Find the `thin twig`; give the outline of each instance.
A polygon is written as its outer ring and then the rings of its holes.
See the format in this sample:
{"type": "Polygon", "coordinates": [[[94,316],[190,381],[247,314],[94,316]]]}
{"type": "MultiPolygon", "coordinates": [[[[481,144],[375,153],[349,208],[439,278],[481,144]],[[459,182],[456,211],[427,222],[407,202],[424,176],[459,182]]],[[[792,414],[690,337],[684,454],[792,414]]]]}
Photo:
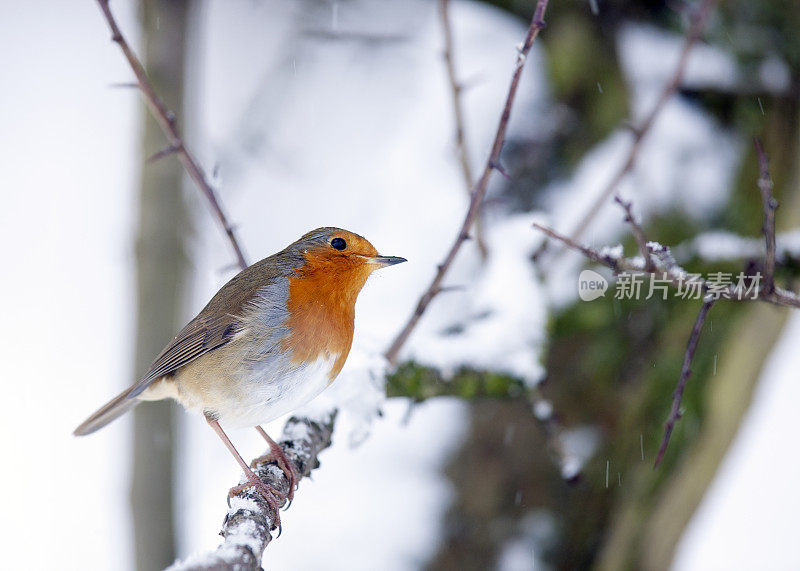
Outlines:
{"type": "MultiPolygon", "coordinates": [[[[680,85],[684,75],[692,48],[701,36],[716,0],[704,0],[697,10],[687,31],[681,53],[673,74],[664,87],[651,111],[638,126],[632,129],[633,139],[626,158],[614,175],[569,234],[570,238],[576,240],[581,237],[608,198],[614,194],[619,184],[632,169],[636,163],[642,142],[651,129],[666,104],[680,85]]],[[[533,255],[533,260],[538,260],[545,250],[547,244],[543,244],[533,255]]]]}
{"type": "MultiPolygon", "coordinates": [[[[566,246],[581,253],[589,259],[596,262],[607,266],[616,271],[619,267],[617,258],[602,255],[599,251],[582,245],[572,239],[557,233],[553,230],[534,222],[533,227],[541,231],[547,235],[561,242],[566,246]]],[[[636,271],[643,271],[643,268],[636,267],[636,271]]]]}
{"type": "Polygon", "coordinates": [[[768,158],[759,139],[755,138],[754,144],[758,157],[760,176],[757,183],[761,196],[763,205],[764,219],[762,231],[764,235],[766,246],[764,269],[764,287],[768,293],[774,290],[774,277],[776,257],[775,218],[775,211],[778,205],[772,193],[773,189],[773,183],[770,175],[768,158]]]}
{"type": "Polygon", "coordinates": [[[686,349],[680,377],[673,395],[673,403],[665,425],[664,435],[654,463],[654,468],[658,466],[662,460],[667,448],[675,423],[682,417],[681,407],[682,397],[688,380],[691,374],[691,365],[697,348],[699,337],[709,311],[716,301],[715,297],[707,296],[702,305],[689,338],[686,349]]]}
{"type": "Polygon", "coordinates": [[[396,364],[399,352],[428,306],[439,290],[444,277],[451,266],[464,241],[469,237],[469,230],[479,210],[484,197],[491,174],[499,163],[499,158],[521,75],[528,54],[534,41],[545,25],[544,18],[548,0],[538,0],[536,8],[524,42],[519,46],[515,69],[511,81],[492,147],[481,176],[472,190],[470,203],[462,224],[448,252],[427,289],[421,296],[415,309],[405,325],[397,335],[385,353],[385,357],[390,364],[396,364]]]}
{"type": "MultiPolygon", "coordinates": [[[[464,114],[461,97],[464,87],[457,77],[455,68],[452,29],[449,14],[449,0],[440,0],[440,16],[444,41],[444,58],[450,87],[456,131],[456,138],[457,150],[466,193],[470,196],[474,181],[466,139],[464,114]]],[[[486,259],[488,252],[484,237],[482,218],[479,213],[475,218],[474,227],[475,241],[482,259],[486,259]]]]}
{"type": "MultiPolygon", "coordinates": [[[[653,258],[654,268],[652,272],[645,272],[644,265],[641,261],[635,259],[605,254],[595,248],[587,247],[568,237],[558,233],[547,227],[533,223],[533,227],[541,231],[550,237],[557,240],[569,248],[583,254],[586,258],[606,266],[617,272],[649,273],[651,275],[660,275],[666,283],[676,288],[685,287],[690,274],[672,260],[668,263],[661,261],[657,257],[653,258]]],[[[713,288],[716,297],[720,297],[732,301],[759,301],[768,303],[778,306],[800,308],[800,296],[793,292],[776,287],[771,293],[759,288],[749,296],[744,295],[737,287],[732,284],[725,288],[717,287],[713,288]]],[[[712,289],[708,281],[697,277],[696,281],[703,294],[710,293],[712,289]]],[[[668,249],[664,248],[664,253],[668,253],[668,249]]]]}
{"type": "Polygon", "coordinates": [[[631,226],[633,234],[640,252],[644,260],[644,270],[649,273],[653,271],[654,267],[651,255],[647,246],[647,241],[645,237],[644,232],[641,226],[634,216],[632,210],[632,205],[631,201],[623,201],[617,194],[614,199],[625,211],[626,215],[625,219],[631,226]]]}
{"type": "MultiPolygon", "coordinates": [[[[691,373],[691,365],[697,346],[699,336],[708,313],[716,301],[721,298],[733,301],[761,301],[781,306],[800,308],[800,297],[795,293],[775,287],[770,273],[770,288],[757,288],[752,296],[743,295],[739,287],[732,284],[722,287],[694,276],[705,297],[687,345],[681,373],[673,398],[672,406],[665,425],[665,433],[653,466],[658,467],[666,451],[674,427],[681,415],[681,403],[686,384],[691,373]]],[[[535,223],[534,227],[568,247],[579,252],[589,259],[607,266],[616,272],[625,271],[648,273],[655,277],[659,271],[662,281],[678,288],[686,285],[689,274],[675,262],[667,248],[660,246],[656,249],[656,257],[650,256],[649,263],[619,256],[604,255],[598,250],[582,245],[575,240],[535,223]]],[[[769,233],[772,237],[772,270],[774,270],[774,217],[769,219],[768,214],[774,215],[774,200],[771,196],[771,183],[761,181],[768,181],[769,174],[765,166],[765,156],[761,147],[757,144],[762,166],[762,174],[759,183],[765,203],[765,235],[767,235],[767,257],[769,258],[770,242],[769,233]]],[[[636,239],[640,244],[644,242],[643,233],[635,222],[631,222],[635,234],[642,234],[636,239]]],[[[616,199],[625,208],[629,218],[633,218],[630,209],[630,205],[616,199]]],[[[645,248],[649,255],[650,251],[645,242],[645,248]]]]}
{"type": "Polygon", "coordinates": [[[174,114],[165,104],[158,95],[149,79],[143,66],[123,35],[111,11],[108,0],[97,0],[112,33],[112,41],[118,44],[136,77],[138,86],[152,114],[168,139],[168,149],[176,154],[188,174],[205,196],[211,207],[217,220],[226,234],[236,257],[239,268],[244,269],[248,265],[241,246],[236,237],[234,229],[225,215],[215,190],[208,181],[202,169],[186,146],[179,132],[174,114]]]}

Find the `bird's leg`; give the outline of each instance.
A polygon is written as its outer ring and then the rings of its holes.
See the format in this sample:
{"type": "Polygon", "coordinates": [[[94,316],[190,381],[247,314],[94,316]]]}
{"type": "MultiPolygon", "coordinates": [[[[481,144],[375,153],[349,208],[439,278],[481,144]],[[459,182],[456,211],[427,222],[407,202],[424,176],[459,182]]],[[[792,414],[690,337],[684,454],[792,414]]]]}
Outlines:
{"type": "Polygon", "coordinates": [[[207,422],[217,434],[243,470],[249,482],[231,488],[228,495],[228,501],[234,495],[252,485],[262,496],[269,506],[275,512],[275,520],[274,525],[280,528],[279,504],[282,499],[278,495],[276,491],[262,481],[252,470],[238,452],[220,425],[218,421],[207,416],[206,417],[207,422]]]}
{"type": "Polygon", "coordinates": [[[298,475],[294,466],[287,458],[281,446],[272,439],[261,426],[256,426],[255,428],[268,444],[270,451],[266,454],[253,460],[249,466],[255,468],[259,463],[268,461],[275,460],[288,479],[289,483],[289,492],[287,496],[288,502],[292,501],[295,488],[297,487],[298,475]]]}

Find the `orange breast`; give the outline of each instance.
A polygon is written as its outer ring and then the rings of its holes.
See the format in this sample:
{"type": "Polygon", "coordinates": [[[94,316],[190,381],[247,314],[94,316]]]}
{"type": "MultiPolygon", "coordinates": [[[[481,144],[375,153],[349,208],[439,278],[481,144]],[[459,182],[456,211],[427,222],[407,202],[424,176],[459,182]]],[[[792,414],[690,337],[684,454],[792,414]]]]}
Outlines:
{"type": "Polygon", "coordinates": [[[293,363],[312,362],[320,358],[335,358],[329,377],[331,381],[339,374],[347,358],[353,340],[355,301],[369,274],[354,266],[332,265],[326,260],[317,260],[312,253],[306,253],[306,266],[294,276],[289,278],[289,293],[287,301],[288,318],[286,324],[290,331],[283,343],[283,348],[292,352],[293,363]]]}

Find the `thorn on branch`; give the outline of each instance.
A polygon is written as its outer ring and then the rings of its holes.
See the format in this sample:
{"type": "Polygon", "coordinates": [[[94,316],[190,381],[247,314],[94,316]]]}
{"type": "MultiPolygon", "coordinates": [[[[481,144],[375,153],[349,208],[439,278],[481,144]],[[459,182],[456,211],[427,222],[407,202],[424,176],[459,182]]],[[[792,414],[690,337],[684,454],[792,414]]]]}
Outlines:
{"type": "Polygon", "coordinates": [[[171,144],[164,147],[149,157],[146,161],[148,163],[153,163],[165,157],[178,152],[183,148],[182,144],[178,143],[179,144],[171,144]]]}
{"type": "Polygon", "coordinates": [[[490,161],[490,167],[500,173],[502,176],[508,180],[510,180],[511,177],[499,161],[490,161]]]}

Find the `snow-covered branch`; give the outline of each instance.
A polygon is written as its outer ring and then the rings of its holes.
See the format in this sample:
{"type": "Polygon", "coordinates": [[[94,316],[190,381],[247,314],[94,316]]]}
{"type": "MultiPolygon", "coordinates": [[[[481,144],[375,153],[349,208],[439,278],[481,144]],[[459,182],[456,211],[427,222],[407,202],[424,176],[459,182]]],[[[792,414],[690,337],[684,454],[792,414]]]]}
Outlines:
{"type": "MultiPolygon", "coordinates": [[[[225,539],[215,551],[190,557],[171,566],[170,571],[205,571],[235,569],[243,571],[260,569],[263,552],[272,539],[271,530],[275,528],[276,514],[254,488],[249,487],[231,497],[229,503],[230,507],[225,517],[220,535],[225,539]]],[[[279,443],[289,460],[295,467],[299,480],[310,474],[311,470],[319,466],[318,454],[330,445],[334,426],[335,411],[319,419],[292,417],[286,423],[279,443]]],[[[265,483],[277,490],[284,499],[289,490],[289,480],[275,461],[260,464],[253,470],[265,483]]]]}
{"type": "Polygon", "coordinates": [[[703,294],[711,293],[719,297],[734,301],[761,301],[780,306],[800,308],[800,297],[797,293],[777,287],[771,293],[760,287],[747,288],[747,284],[731,284],[723,286],[715,282],[711,282],[699,276],[689,273],[676,262],[669,248],[656,242],[646,242],[654,264],[652,271],[646,272],[644,261],[639,257],[633,258],[625,257],[611,248],[598,249],[586,246],[549,228],[535,223],[533,226],[550,237],[559,241],[569,248],[583,254],[586,258],[610,268],[616,273],[627,272],[655,276],[676,288],[685,288],[690,279],[703,294]]]}
{"type": "Polygon", "coordinates": [[[781,306],[800,308],[800,297],[797,293],[777,287],[774,283],[776,252],[775,221],[774,213],[778,205],[772,194],[772,184],[767,157],[760,142],[756,139],[755,147],[760,167],[760,176],[757,184],[762,198],[764,217],[762,230],[766,244],[765,248],[764,275],[746,276],[742,273],[736,284],[707,280],[696,274],[690,274],[677,263],[669,248],[656,242],[647,241],[643,230],[633,215],[631,203],[616,197],[616,201],[622,206],[626,214],[625,220],[630,224],[641,254],[641,258],[625,258],[620,248],[617,252],[610,248],[600,250],[582,245],[572,238],[560,234],[539,224],[533,226],[569,248],[579,252],[589,259],[612,269],[615,273],[626,272],[646,274],[666,285],[671,285],[680,291],[690,287],[703,295],[703,303],[689,339],[680,376],[674,393],[672,406],[665,425],[665,433],[655,461],[655,467],[660,463],[666,451],[674,425],[681,416],[681,400],[689,376],[700,333],[707,315],[714,303],[720,299],[735,301],[761,301],[781,306]]]}

